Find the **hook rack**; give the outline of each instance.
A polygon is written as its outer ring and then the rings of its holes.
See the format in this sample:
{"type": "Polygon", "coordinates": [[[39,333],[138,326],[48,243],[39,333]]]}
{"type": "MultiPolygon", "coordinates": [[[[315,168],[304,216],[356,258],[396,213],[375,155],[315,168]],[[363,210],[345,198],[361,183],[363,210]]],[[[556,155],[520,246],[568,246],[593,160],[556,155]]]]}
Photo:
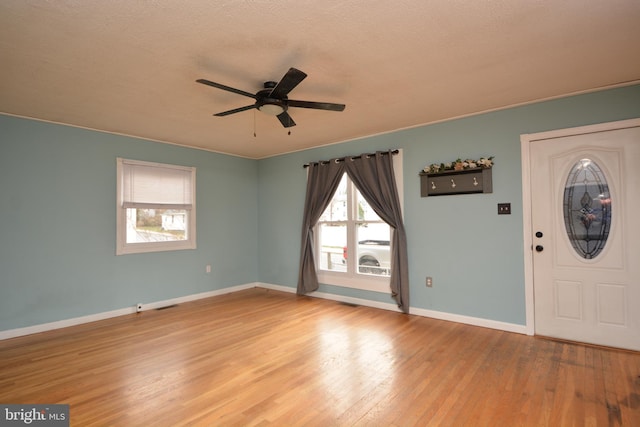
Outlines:
{"type": "Polygon", "coordinates": [[[458,171],[448,171],[434,174],[422,172],[420,173],[421,187],[421,197],[443,195],[470,194],[477,193],[492,193],[492,168],[477,168],[458,171]]]}

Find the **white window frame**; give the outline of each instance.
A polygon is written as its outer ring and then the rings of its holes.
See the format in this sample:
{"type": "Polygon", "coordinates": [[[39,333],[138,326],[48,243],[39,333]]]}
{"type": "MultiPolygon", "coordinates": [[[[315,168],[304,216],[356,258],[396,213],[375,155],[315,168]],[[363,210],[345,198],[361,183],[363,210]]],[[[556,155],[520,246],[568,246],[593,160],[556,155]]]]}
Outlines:
{"type": "MultiPolygon", "coordinates": [[[[324,284],[370,291],[388,294],[390,291],[390,277],[358,273],[356,257],[352,256],[347,258],[347,271],[343,272],[317,269],[319,282],[324,284]]],[[[355,197],[355,186],[349,177],[347,177],[347,205],[352,211],[350,217],[347,222],[347,242],[357,242],[357,235],[356,224],[363,221],[356,220],[356,203],[352,202],[355,197]]],[[[402,212],[404,211],[403,200],[403,175],[402,150],[398,150],[398,154],[393,155],[394,173],[402,212]]],[[[320,253],[320,234],[319,226],[316,225],[315,232],[317,243],[316,253],[320,253]]]]}
{"type": "MultiPolygon", "coordinates": [[[[196,168],[167,164],[141,161],[121,158],[117,157],[117,189],[116,206],[117,210],[116,221],[116,255],[194,249],[196,249],[196,168]],[[149,166],[152,167],[185,171],[191,172],[191,180],[190,178],[192,201],[189,207],[179,207],[187,211],[187,220],[186,239],[174,241],[146,242],[127,243],[126,235],[127,229],[127,209],[124,205],[124,193],[123,184],[125,163],[131,165],[149,166]]],[[[171,207],[160,204],[148,206],[151,208],[166,209],[171,207]]]]}

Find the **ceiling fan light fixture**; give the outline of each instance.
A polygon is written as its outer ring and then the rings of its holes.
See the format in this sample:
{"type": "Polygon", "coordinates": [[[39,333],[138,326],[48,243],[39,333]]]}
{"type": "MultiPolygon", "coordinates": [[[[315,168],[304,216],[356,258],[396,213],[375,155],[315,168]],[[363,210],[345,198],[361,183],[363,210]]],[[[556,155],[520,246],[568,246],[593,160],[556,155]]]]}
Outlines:
{"type": "Polygon", "coordinates": [[[266,103],[257,108],[262,112],[268,114],[268,115],[277,116],[284,112],[285,110],[284,106],[279,104],[273,103],[266,103]]]}

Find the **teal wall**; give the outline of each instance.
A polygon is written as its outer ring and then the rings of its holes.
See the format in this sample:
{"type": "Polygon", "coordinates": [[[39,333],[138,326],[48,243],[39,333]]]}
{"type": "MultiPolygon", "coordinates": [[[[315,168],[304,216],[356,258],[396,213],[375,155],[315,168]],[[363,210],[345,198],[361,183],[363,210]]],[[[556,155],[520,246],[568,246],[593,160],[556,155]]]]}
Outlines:
{"type": "Polygon", "coordinates": [[[7,330],[93,314],[134,306],[138,302],[154,302],[258,281],[257,257],[257,161],[93,131],[0,115],[0,330],[7,330]],[[197,250],[115,256],[116,199],[116,156],[197,167],[197,250]],[[213,266],[211,274],[204,273],[207,263],[213,266]]]}
{"type": "MultiPolygon", "coordinates": [[[[71,127],[0,115],[0,331],[99,313],[133,306],[137,302],[154,302],[258,281],[295,288],[297,281],[301,222],[306,179],[303,163],[388,148],[403,148],[404,178],[404,215],[408,238],[411,302],[413,307],[519,324],[525,324],[520,134],[640,117],[640,85],[533,104],[256,161],[71,127]],[[116,157],[121,157],[197,167],[197,250],[115,256],[115,218],[116,157]],[[495,155],[493,194],[420,198],[418,173],[425,164],[463,157],[475,157],[495,155]],[[512,202],[512,216],[497,216],[499,202],[512,202]],[[434,277],[434,288],[424,286],[425,276],[434,277]],[[213,264],[213,273],[205,274],[205,264],[213,264]]],[[[389,295],[321,285],[321,292],[391,303],[389,295]]]]}
{"type": "MultiPolygon", "coordinates": [[[[408,239],[411,306],[419,308],[525,325],[524,264],[520,135],[583,125],[640,117],[640,85],[538,103],[450,121],[261,160],[259,164],[259,228],[260,281],[294,287],[297,282],[301,222],[306,175],[302,165],[308,162],[390,148],[403,148],[404,180],[404,216],[408,239]],[[495,155],[495,166],[493,170],[493,193],[421,198],[418,173],[426,164],[495,155]],[[513,214],[497,216],[497,203],[511,202],[513,214]],[[425,276],[433,276],[434,288],[425,288],[425,276]]],[[[392,303],[389,295],[321,285],[320,291],[347,296],[392,303]]]]}

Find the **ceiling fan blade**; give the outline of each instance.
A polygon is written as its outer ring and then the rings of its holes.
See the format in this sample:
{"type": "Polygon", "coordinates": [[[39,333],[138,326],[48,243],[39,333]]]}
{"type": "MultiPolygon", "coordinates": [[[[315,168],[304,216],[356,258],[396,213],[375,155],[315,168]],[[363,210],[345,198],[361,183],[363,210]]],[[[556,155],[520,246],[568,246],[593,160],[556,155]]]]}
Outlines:
{"type": "Polygon", "coordinates": [[[277,116],[277,117],[285,128],[287,128],[295,126],[296,124],[291,117],[286,111],[285,111],[278,115],[277,116]]]}
{"type": "Polygon", "coordinates": [[[303,80],[307,77],[307,74],[299,70],[291,67],[288,71],[270,93],[269,97],[279,99],[283,98],[303,80]]]}
{"type": "Polygon", "coordinates": [[[256,95],[245,91],[217,83],[204,79],[197,79],[196,82],[214,87],[220,89],[238,94],[257,99],[256,95]]]}
{"type": "Polygon", "coordinates": [[[251,105],[237,108],[219,113],[214,114],[214,116],[216,116],[220,117],[225,116],[236,113],[252,109],[257,108],[257,104],[253,104],[251,105]]]}
{"type": "Polygon", "coordinates": [[[290,107],[306,108],[333,111],[342,111],[346,108],[344,104],[340,104],[320,102],[303,101],[295,100],[287,100],[287,105],[290,107]]]}

